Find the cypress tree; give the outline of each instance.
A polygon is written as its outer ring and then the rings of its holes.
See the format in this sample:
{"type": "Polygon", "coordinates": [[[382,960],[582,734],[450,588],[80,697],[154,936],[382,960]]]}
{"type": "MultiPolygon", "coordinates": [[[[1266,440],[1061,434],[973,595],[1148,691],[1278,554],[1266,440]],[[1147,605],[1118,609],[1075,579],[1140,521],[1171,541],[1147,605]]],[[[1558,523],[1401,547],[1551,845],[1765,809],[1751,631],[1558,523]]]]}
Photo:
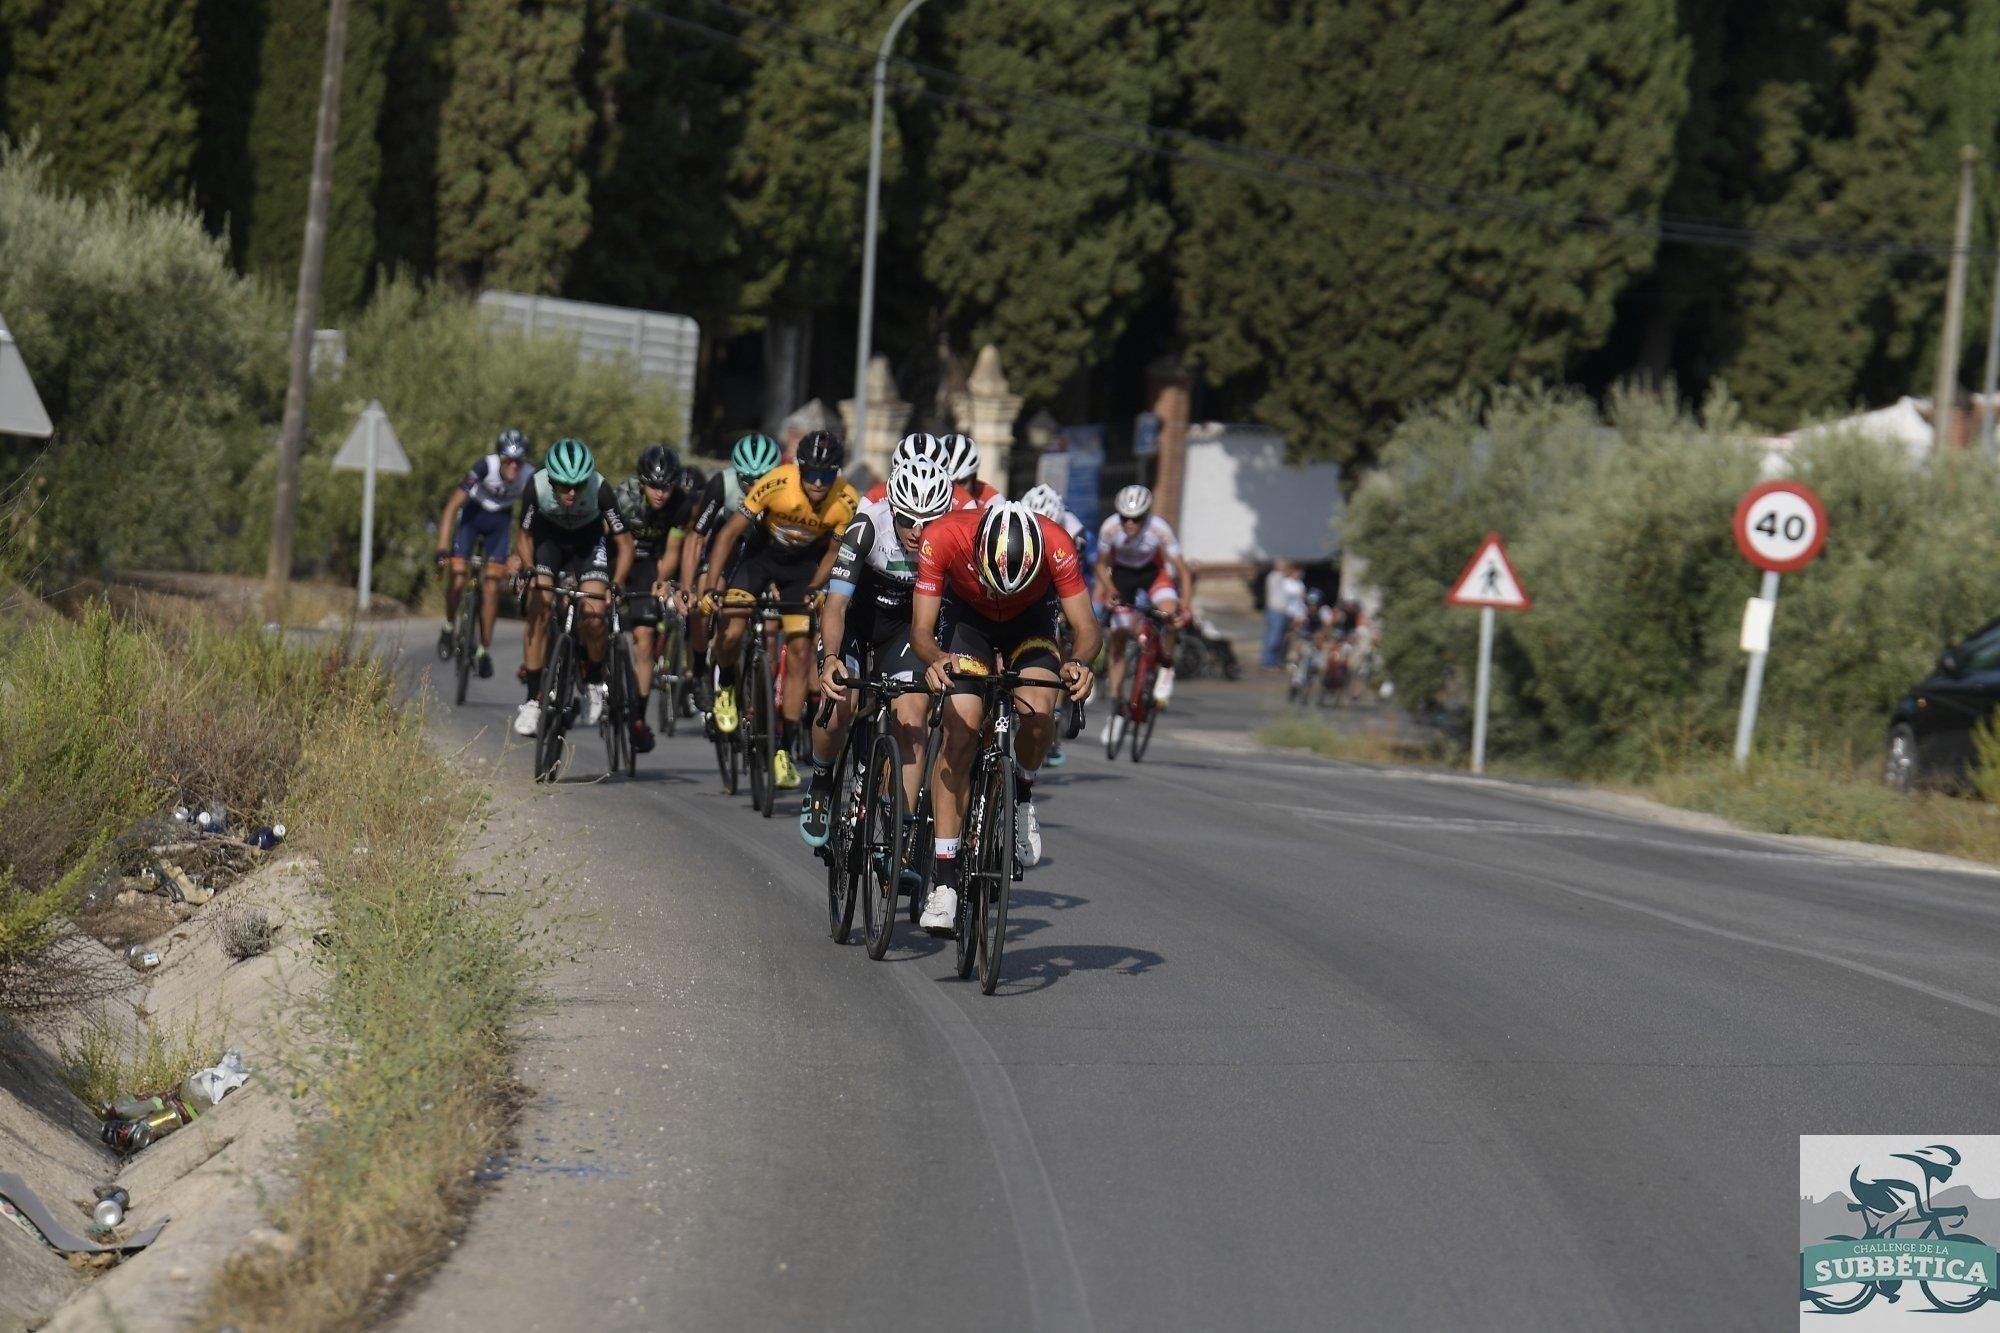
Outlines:
{"type": "Polygon", "coordinates": [[[1174,170],[1176,201],[1186,227],[1175,253],[1183,326],[1227,412],[1255,414],[1286,431],[1298,449],[1343,460],[1367,457],[1400,412],[1464,383],[1563,376],[1608,335],[1618,294],[1652,263],[1654,242],[1642,233],[1518,220],[1469,198],[1412,208],[1408,190],[1355,172],[1384,172],[1537,203],[1571,215],[1651,214],[1658,208],[1686,95],[1686,47],[1670,0],[1418,0],[1388,9],[1262,3],[1213,7],[1190,44],[1189,77],[1201,126],[1250,147],[1338,164],[1337,191],[1259,180],[1184,163],[1174,170]]]}
{"type": "Polygon", "coordinates": [[[252,179],[249,163],[249,132],[258,85],[256,75],[268,6],[239,0],[197,0],[196,37],[199,54],[195,91],[198,114],[198,131],[192,167],[195,199],[210,231],[228,237],[232,255],[240,265],[251,208],[252,179]]]}
{"type": "Polygon", "coordinates": [[[179,196],[188,182],[197,125],[193,88],[196,65],[194,0],[0,0],[0,25],[6,31],[9,50],[4,85],[4,125],[18,139],[37,133],[55,181],[72,189],[99,190],[123,178],[142,196],[159,199],[179,196]]]}
{"type": "Polygon", "coordinates": [[[450,25],[450,0],[386,0],[384,12],[386,84],[377,135],[381,153],[381,176],[376,198],[376,246],[379,264],[427,277],[435,266],[436,190],[441,109],[449,78],[448,56],[450,25]]]}
{"type": "MultiPolygon", "coordinates": [[[[253,193],[244,249],[244,266],[287,287],[296,278],[308,199],[324,59],[327,12],[326,0],[268,0],[261,50],[258,86],[247,141],[253,193]]],[[[376,130],[384,91],[384,36],[381,15],[375,0],[349,0],[340,107],[333,168],[333,192],[326,245],[322,305],[332,315],[358,308],[367,290],[375,255],[374,197],[382,160],[376,130]]]]}
{"type": "MultiPolygon", "coordinates": [[[[1018,117],[946,107],[940,111],[921,247],[923,273],[942,293],[950,321],[976,347],[991,341],[1001,349],[1014,388],[1043,401],[1101,365],[1151,293],[1166,281],[1163,256],[1173,232],[1165,173],[1156,160],[1036,119],[1036,101],[1013,105],[1018,117]]],[[[947,18],[944,41],[953,66],[974,83],[972,97],[991,98],[978,85],[1028,90],[1062,101],[1045,109],[1074,122],[1079,105],[1128,122],[1176,120],[1181,82],[1174,64],[1187,7],[1169,0],[1144,5],[1022,7],[1006,0],[972,0],[947,18]]]]}
{"type": "Polygon", "coordinates": [[[579,90],[579,61],[586,33],[585,0],[550,0],[530,8],[501,0],[451,0],[450,80],[441,111],[437,168],[437,260],[440,267],[468,285],[552,293],[560,290],[592,224],[585,167],[594,117],[579,90]]]}

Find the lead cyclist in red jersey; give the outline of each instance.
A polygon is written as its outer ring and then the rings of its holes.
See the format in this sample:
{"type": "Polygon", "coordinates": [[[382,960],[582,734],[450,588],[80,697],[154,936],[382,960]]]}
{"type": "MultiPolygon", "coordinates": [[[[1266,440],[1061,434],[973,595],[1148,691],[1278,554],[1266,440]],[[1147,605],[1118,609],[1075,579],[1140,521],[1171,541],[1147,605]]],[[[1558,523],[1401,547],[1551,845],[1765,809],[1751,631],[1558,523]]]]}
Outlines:
{"type": "Polygon", "coordinates": [[[931,781],[935,829],[934,885],[921,920],[932,933],[951,933],[957,906],[958,854],[970,775],[983,722],[983,701],[978,694],[952,693],[954,665],[1010,669],[1048,683],[1015,690],[1021,728],[1017,737],[1016,856],[1026,866],[1039,859],[1039,830],[1035,828],[1031,785],[1056,735],[1056,710],[1064,694],[1077,701],[1088,697],[1094,678],[1087,664],[1102,639],[1075,548],[1061,528],[1017,503],[1001,501],[979,512],[954,512],[926,527],[921,543],[912,606],[911,643],[933,692],[946,693],[943,741],[931,781]],[[1058,659],[1056,616],[1067,621],[1075,638],[1071,657],[1058,659]]]}

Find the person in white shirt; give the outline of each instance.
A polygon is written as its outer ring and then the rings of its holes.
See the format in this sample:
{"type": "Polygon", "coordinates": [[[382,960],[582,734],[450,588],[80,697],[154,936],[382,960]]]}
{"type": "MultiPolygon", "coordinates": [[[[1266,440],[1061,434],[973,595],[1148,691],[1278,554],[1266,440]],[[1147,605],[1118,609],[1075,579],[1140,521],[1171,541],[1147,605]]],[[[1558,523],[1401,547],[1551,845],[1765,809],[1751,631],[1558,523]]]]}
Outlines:
{"type": "Polygon", "coordinates": [[[1097,599],[1101,605],[1118,606],[1110,624],[1109,698],[1118,700],[1123,677],[1125,643],[1135,623],[1134,609],[1150,606],[1169,619],[1161,624],[1161,661],[1153,692],[1155,704],[1166,705],[1173,689],[1172,663],[1179,630],[1180,588],[1184,580],[1178,540],[1170,524],[1152,512],[1153,496],[1148,487],[1133,485],[1121,489],[1114,502],[1115,511],[1100,528],[1096,561],[1097,599]]]}

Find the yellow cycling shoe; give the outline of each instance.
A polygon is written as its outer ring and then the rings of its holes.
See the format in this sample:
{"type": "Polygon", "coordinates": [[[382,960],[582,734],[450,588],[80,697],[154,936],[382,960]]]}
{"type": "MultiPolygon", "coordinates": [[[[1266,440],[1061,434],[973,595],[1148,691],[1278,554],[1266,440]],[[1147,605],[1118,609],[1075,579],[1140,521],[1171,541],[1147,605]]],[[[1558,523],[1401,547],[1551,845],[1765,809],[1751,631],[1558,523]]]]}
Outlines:
{"type": "Polygon", "coordinates": [[[780,749],[773,754],[773,777],[775,786],[782,790],[796,789],[800,784],[800,779],[792,757],[788,750],[780,749]]]}
{"type": "Polygon", "coordinates": [[[712,717],[717,731],[726,734],[733,734],[738,729],[739,719],[734,687],[726,687],[718,690],[713,704],[712,717]]]}

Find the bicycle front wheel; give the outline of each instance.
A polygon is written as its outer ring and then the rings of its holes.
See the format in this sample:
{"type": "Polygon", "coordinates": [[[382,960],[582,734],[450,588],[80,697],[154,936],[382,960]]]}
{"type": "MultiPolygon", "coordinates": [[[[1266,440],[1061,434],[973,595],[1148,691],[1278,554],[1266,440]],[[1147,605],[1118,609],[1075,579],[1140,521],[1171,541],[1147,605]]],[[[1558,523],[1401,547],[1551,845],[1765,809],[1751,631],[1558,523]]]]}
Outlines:
{"type": "Polygon", "coordinates": [[[897,904],[902,885],[903,868],[914,849],[905,830],[905,800],[901,772],[900,746],[892,735],[878,735],[871,748],[862,789],[863,808],[857,832],[860,854],[860,894],[864,899],[864,930],[868,955],[877,962],[885,956],[893,937],[897,904]]]}
{"type": "Polygon", "coordinates": [[[576,687],[575,643],[565,634],[556,638],[545,673],[541,712],[536,741],[534,775],[537,782],[550,782],[555,779],[565,754],[569,711],[573,704],[576,687]]]}
{"type": "MultiPolygon", "coordinates": [[[[1957,1313],[1968,1312],[1986,1303],[1992,1295],[1992,1290],[1979,1284],[1955,1283],[1931,1280],[1920,1280],[1919,1284],[1927,1300],[1940,1311],[1957,1313]]],[[[1976,1236],[1953,1233],[1947,1239],[1978,1245],[1986,1244],[1976,1236]]],[[[1927,1237],[1946,1239],[1934,1224],[1925,1233],[1927,1237]]]]}
{"type": "Polygon", "coordinates": [[[992,995],[999,984],[1005,939],[1005,928],[1014,870],[1015,797],[1011,763],[998,763],[988,772],[985,813],[978,859],[981,891],[978,903],[977,946],[982,994],[992,995]]]}
{"type": "Polygon", "coordinates": [[[752,679],[760,721],[756,736],[756,748],[750,759],[754,769],[762,774],[761,794],[757,800],[757,809],[766,818],[772,817],[775,809],[776,791],[773,767],[777,749],[778,716],[774,701],[774,690],[771,666],[768,657],[761,655],[752,679]]]}

